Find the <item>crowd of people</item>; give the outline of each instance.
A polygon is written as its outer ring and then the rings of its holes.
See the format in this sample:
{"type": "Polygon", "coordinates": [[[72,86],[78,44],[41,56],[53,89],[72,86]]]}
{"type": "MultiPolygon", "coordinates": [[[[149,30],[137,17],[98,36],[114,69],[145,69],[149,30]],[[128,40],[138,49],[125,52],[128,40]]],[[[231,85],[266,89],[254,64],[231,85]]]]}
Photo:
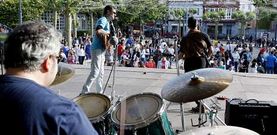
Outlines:
{"type": "MultiPolygon", "coordinates": [[[[121,37],[117,46],[117,49],[113,46],[106,51],[105,59],[106,59],[105,63],[108,67],[113,64],[115,59],[114,52],[117,52],[117,60],[120,66],[130,67],[151,68],[157,68],[166,69],[175,68],[175,49],[173,43],[168,43],[166,39],[161,39],[154,45],[154,41],[136,38],[130,36],[129,38],[121,37]]],[[[275,47],[261,47],[259,52],[257,56],[253,54],[253,49],[255,48],[254,43],[244,43],[240,42],[236,43],[226,42],[222,42],[218,41],[213,43],[212,49],[213,55],[209,58],[210,62],[210,67],[215,67],[237,72],[264,73],[277,73],[277,69],[276,56],[277,55],[275,47]]],[[[62,61],[67,63],[74,64],[84,64],[84,61],[92,59],[91,58],[90,50],[91,46],[91,36],[83,36],[85,37],[75,38],[71,49],[66,45],[63,44],[61,50],[62,61]]],[[[184,60],[179,60],[181,70],[184,68],[182,64],[184,60]]],[[[180,47],[179,43],[177,49],[178,51],[180,47]]]]}

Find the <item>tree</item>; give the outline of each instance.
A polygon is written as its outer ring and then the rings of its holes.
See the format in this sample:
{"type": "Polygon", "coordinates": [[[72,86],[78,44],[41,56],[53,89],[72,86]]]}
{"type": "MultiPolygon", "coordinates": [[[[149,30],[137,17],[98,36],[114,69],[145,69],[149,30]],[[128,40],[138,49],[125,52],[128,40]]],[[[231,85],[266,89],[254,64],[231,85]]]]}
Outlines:
{"type": "Polygon", "coordinates": [[[203,20],[208,21],[214,22],[215,24],[215,40],[217,40],[218,34],[218,25],[221,20],[222,20],[225,15],[225,11],[221,10],[217,11],[211,12],[206,12],[203,16],[203,20]]]}
{"type": "Polygon", "coordinates": [[[158,0],[147,0],[143,1],[131,0],[122,3],[119,5],[117,5],[118,13],[118,17],[119,19],[117,23],[122,29],[123,26],[127,26],[131,24],[138,23],[138,22],[142,25],[146,23],[147,22],[149,22],[161,19],[167,11],[167,8],[165,4],[159,4],[158,0]]]}
{"type": "Polygon", "coordinates": [[[179,24],[178,22],[179,26],[179,37],[182,37],[181,28],[180,23],[181,25],[181,22],[184,18],[184,16],[186,12],[184,9],[178,8],[179,9],[175,9],[174,8],[173,13],[176,19],[178,19],[179,24]]]}
{"type": "Polygon", "coordinates": [[[254,20],[256,16],[255,17],[255,13],[251,12],[247,12],[245,13],[241,11],[237,11],[232,14],[232,18],[237,19],[240,24],[241,28],[240,29],[240,35],[241,37],[245,37],[245,34],[246,24],[250,21],[254,20]]]}
{"type": "MultiPolygon", "coordinates": [[[[6,0],[2,2],[0,2],[0,17],[1,23],[5,24],[10,27],[13,28],[17,26],[19,21],[18,13],[19,5],[19,1],[17,0],[6,0]]],[[[41,16],[44,11],[45,8],[37,3],[37,1],[33,0],[22,0],[22,5],[23,21],[34,20],[36,20],[40,19],[41,16]]]]}

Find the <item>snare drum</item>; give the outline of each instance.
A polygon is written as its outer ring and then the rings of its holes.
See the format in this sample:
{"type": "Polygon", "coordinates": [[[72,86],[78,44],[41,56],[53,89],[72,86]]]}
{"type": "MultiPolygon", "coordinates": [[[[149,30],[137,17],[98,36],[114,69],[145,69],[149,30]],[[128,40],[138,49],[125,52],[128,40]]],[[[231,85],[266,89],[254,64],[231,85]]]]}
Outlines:
{"type": "Polygon", "coordinates": [[[123,100],[114,107],[111,113],[111,119],[119,133],[120,132],[126,132],[123,134],[149,135],[174,135],[174,132],[169,121],[167,117],[167,113],[165,111],[162,98],[158,95],[153,93],[143,93],[141,94],[133,95],[123,100]]]}
{"type": "Polygon", "coordinates": [[[97,131],[99,135],[103,135],[112,134],[111,132],[113,132],[111,126],[111,122],[109,112],[110,114],[111,103],[110,99],[106,96],[102,94],[98,93],[89,93],[77,97],[72,100],[77,103],[83,110],[87,116],[94,127],[97,131]]]}

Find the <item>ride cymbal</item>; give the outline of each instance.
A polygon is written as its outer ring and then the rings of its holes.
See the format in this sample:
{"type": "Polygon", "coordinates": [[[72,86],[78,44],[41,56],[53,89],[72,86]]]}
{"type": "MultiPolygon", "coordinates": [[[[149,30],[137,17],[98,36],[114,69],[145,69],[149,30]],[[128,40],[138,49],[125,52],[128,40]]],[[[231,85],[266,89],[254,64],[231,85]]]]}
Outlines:
{"type": "Polygon", "coordinates": [[[172,102],[183,103],[195,101],[203,99],[214,95],[220,92],[230,85],[229,84],[233,81],[233,77],[230,71],[225,70],[217,68],[202,68],[204,69],[200,69],[185,73],[172,79],[164,85],[161,91],[161,96],[165,99],[172,102]]]}
{"type": "Polygon", "coordinates": [[[51,86],[54,85],[56,85],[64,82],[71,78],[75,73],[75,70],[68,64],[60,62],[58,66],[58,71],[56,75],[55,79],[52,83],[51,86]]]}

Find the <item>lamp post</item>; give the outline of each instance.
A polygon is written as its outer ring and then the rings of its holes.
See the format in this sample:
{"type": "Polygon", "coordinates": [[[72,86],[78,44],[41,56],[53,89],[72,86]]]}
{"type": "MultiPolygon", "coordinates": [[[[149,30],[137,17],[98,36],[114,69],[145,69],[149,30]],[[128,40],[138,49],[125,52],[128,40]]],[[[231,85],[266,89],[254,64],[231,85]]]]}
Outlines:
{"type": "Polygon", "coordinates": [[[23,19],[22,14],[22,0],[19,0],[19,24],[22,24],[22,17],[23,19]]]}

